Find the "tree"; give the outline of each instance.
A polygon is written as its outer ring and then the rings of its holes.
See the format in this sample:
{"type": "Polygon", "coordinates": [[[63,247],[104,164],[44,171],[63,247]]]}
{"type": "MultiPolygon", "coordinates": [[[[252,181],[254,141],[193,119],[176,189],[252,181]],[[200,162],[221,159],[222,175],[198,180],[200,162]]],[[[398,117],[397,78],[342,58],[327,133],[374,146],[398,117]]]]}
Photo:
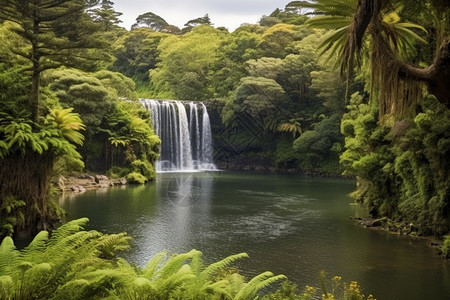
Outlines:
{"type": "Polygon", "coordinates": [[[225,33],[210,26],[202,25],[194,28],[191,32],[181,36],[171,36],[163,40],[158,49],[160,53],[159,57],[160,61],[155,69],[150,71],[150,83],[154,89],[155,95],[160,98],[199,100],[208,99],[211,95],[211,90],[209,87],[209,73],[217,59],[217,50],[222,40],[224,39],[225,33]]]}
{"type": "Polygon", "coordinates": [[[372,92],[378,91],[381,115],[392,113],[401,115],[408,107],[413,107],[418,98],[421,85],[425,84],[428,88],[429,92],[435,95],[439,101],[448,107],[450,90],[450,21],[450,4],[444,0],[439,0],[423,4],[423,8],[434,15],[436,32],[434,38],[436,46],[433,60],[424,68],[417,67],[411,59],[411,53],[415,53],[414,48],[414,41],[425,41],[411,29],[426,30],[422,27],[411,23],[401,22],[396,9],[402,7],[403,1],[397,0],[383,1],[379,0],[369,1],[346,0],[338,3],[327,0],[320,0],[313,4],[303,3],[302,4],[316,9],[315,13],[324,16],[311,19],[310,24],[338,28],[335,34],[324,42],[324,47],[339,51],[342,57],[341,62],[341,73],[351,77],[354,64],[367,39],[370,38],[370,51],[369,55],[371,75],[373,84],[372,92]],[[336,17],[340,17],[340,22],[336,23],[336,17]]]}
{"type": "Polygon", "coordinates": [[[12,49],[12,51],[28,60],[30,64],[29,69],[32,81],[29,106],[31,114],[31,120],[37,123],[39,115],[39,87],[40,75],[44,70],[58,67],[62,65],[70,65],[80,67],[92,67],[92,62],[106,58],[101,52],[91,51],[105,45],[100,37],[96,34],[97,28],[86,13],[86,3],[82,0],[71,1],[67,0],[60,1],[52,0],[35,1],[1,0],[0,19],[10,21],[18,25],[12,29],[18,38],[25,41],[27,45],[25,49],[12,49]]]}
{"type": "Polygon", "coordinates": [[[366,81],[366,92],[370,95],[371,101],[357,93],[353,94],[341,123],[341,131],[345,138],[345,150],[339,158],[347,173],[357,176],[358,185],[352,196],[357,200],[365,203],[374,217],[383,216],[413,224],[414,230],[419,234],[446,234],[450,230],[448,165],[449,92],[450,34],[450,7],[448,1],[422,1],[414,2],[398,0],[359,0],[334,1],[321,0],[302,4],[314,8],[319,17],[312,18],[308,24],[330,29],[336,24],[340,24],[323,42],[323,49],[340,55],[341,74],[350,82],[356,69],[358,78],[366,81]]]}
{"type": "Polygon", "coordinates": [[[78,131],[83,128],[80,120],[55,104],[47,106],[42,96],[50,100],[55,97],[48,93],[42,93],[40,81],[43,71],[66,65],[72,65],[81,68],[94,68],[99,60],[108,58],[107,54],[95,50],[104,44],[100,36],[96,34],[97,26],[86,13],[87,5],[84,0],[50,0],[34,1],[0,0],[0,18],[7,33],[21,47],[14,47],[14,44],[6,43],[8,55],[14,60],[11,66],[3,65],[7,73],[20,74],[21,84],[12,86],[0,84],[6,87],[7,100],[1,96],[0,138],[2,142],[0,161],[1,176],[0,181],[0,200],[2,205],[7,198],[13,197],[26,203],[24,210],[25,221],[19,228],[29,235],[36,230],[49,227],[57,218],[57,206],[51,203],[49,198],[50,180],[55,158],[64,154],[79,155],[71,143],[81,143],[82,139],[71,139],[70,135],[65,134],[66,130],[78,131]],[[8,109],[16,105],[14,97],[25,98],[23,109],[8,109]]]}
{"type": "Polygon", "coordinates": [[[168,24],[162,17],[151,12],[147,12],[138,16],[136,19],[136,23],[132,25],[132,29],[138,28],[141,27],[146,27],[152,29],[156,31],[164,31],[162,30],[169,26],[169,22],[168,24]]]}
{"type": "Polygon", "coordinates": [[[97,23],[101,24],[102,30],[107,32],[118,28],[118,24],[122,22],[119,17],[123,14],[115,11],[113,7],[114,2],[107,0],[102,0],[100,7],[92,9],[88,11],[92,19],[97,23]]]}
{"type": "Polygon", "coordinates": [[[208,14],[206,14],[202,17],[200,17],[190,20],[185,24],[183,25],[185,26],[182,31],[185,33],[190,31],[195,27],[202,25],[206,25],[210,26],[214,25],[212,24],[208,14]]]}
{"type": "Polygon", "coordinates": [[[136,28],[126,33],[115,42],[113,46],[113,53],[116,59],[112,65],[111,69],[122,73],[138,82],[148,82],[149,71],[156,68],[157,61],[159,57],[158,47],[162,40],[168,37],[169,35],[165,33],[156,32],[146,27],[136,28]]]}

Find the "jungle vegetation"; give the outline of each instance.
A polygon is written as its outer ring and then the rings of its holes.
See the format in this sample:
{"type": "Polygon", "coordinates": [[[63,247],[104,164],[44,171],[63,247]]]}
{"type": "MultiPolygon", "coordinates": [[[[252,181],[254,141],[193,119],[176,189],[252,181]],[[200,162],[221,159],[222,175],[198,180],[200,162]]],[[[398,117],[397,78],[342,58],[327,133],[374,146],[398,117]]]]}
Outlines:
{"type": "MultiPolygon", "coordinates": [[[[449,178],[450,122],[449,104],[450,86],[450,8],[447,0],[410,1],[402,0],[342,0],[294,1],[266,16],[262,16],[258,24],[244,24],[231,33],[225,28],[215,28],[208,14],[188,21],[183,29],[173,26],[152,12],[143,12],[129,31],[120,27],[120,13],[113,10],[113,1],[77,0],[42,0],[38,1],[0,0],[0,204],[0,236],[13,236],[21,232],[31,235],[50,228],[62,215],[51,195],[51,181],[62,172],[85,170],[115,174],[142,182],[155,179],[154,163],[158,156],[159,139],[153,131],[149,112],[144,110],[138,101],[138,97],[203,100],[210,109],[216,148],[215,158],[221,166],[335,174],[346,174],[357,178],[357,187],[352,196],[368,206],[373,216],[408,222],[417,234],[448,234],[450,230],[450,182],[449,178]]],[[[137,269],[120,260],[107,260],[126,245],[124,236],[112,236],[122,242],[102,244],[108,238],[93,232],[86,239],[93,243],[92,261],[113,271],[86,269],[77,277],[67,269],[61,278],[61,290],[49,288],[47,297],[56,297],[76,288],[81,293],[128,293],[132,282],[122,283],[117,268],[134,276],[134,283],[144,290],[153,288],[137,269]]],[[[18,263],[0,277],[1,293],[40,293],[45,291],[23,291],[14,276],[40,276],[44,279],[53,267],[45,258],[27,260],[27,256],[42,255],[54,242],[40,232],[28,250],[19,254],[8,237],[2,242],[0,268],[6,268],[5,259],[18,258],[18,263]]],[[[181,264],[187,260],[197,261],[201,255],[195,251],[176,262],[181,279],[160,283],[186,289],[193,280],[206,280],[201,293],[222,288],[223,280],[239,280],[233,291],[220,291],[237,295],[244,283],[240,277],[222,273],[215,284],[200,276],[201,267],[181,264]]],[[[73,251],[82,246],[79,240],[65,236],[73,251]]],[[[255,281],[263,280],[281,279],[267,274],[255,281]]],[[[257,293],[257,288],[244,293],[257,293]]]]}
{"type": "MultiPolygon", "coordinates": [[[[115,255],[129,247],[130,237],[125,234],[103,234],[94,230],[87,231],[83,229],[88,220],[84,218],[69,222],[54,230],[51,235],[46,231],[42,231],[23,249],[17,250],[12,239],[8,237],[4,238],[0,245],[0,299],[153,299],[158,300],[193,299],[224,299],[245,300],[258,298],[268,300],[295,299],[310,300],[320,295],[318,289],[308,286],[302,291],[287,281],[285,275],[276,275],[267,271],[248,279],[239,273],[235,262],[249,257],[246,253],[235,254],[210,264],[204,264],[202,252],[194,249],[186,253],[176,254],[161,252],[153,256],[143,268],[135,266],[115,255]]],[[[365,296],[356,282],[344,283],[338,275],[329,279],[322,273],[322,299],[374,299],[371,295],[365,296]]]]}

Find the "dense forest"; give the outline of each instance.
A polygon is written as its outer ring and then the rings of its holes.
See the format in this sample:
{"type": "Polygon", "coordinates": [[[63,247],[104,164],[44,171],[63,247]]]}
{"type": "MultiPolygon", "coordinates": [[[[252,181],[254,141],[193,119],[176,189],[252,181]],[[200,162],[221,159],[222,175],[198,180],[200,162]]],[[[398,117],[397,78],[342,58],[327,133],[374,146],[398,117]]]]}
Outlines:
{"type": "MultiPolygon", "coordinates": [[[[215,145],[215,160],[220,168],[343,175],[356,177],[357,187],[351,196],[368,206],[373,218],[406,222],[413,233],[445,235],[450,231],[450,182],[449,178],[450,138],[450,6],[447,0],[412,1],[400,0],[341,0],[295,1],[261,18],[258,24],[243,24],[233,32],[221,27],[215,28],[208,14],[188,21],[182,29],[167,23],[163,17],[150,12],[143,12],[129,31],[119,26],[121,13],[114,10],[112,1],[62,0],[21,1],[17,0],[0,0],[0,188],[0,236],[31,235],[51,228],[63,215],[56,203],[52,184],[62,174],[87,171],[105,173],[113,177],[126,177],[129,182],[144,182],[154,180],[160,140],[153,130],[150,114],[139,102],[139,98],[172,99],[203,101],[210,112],[215,145]]],[[[121,238],[119,243],[109,250],[113,253],[126,243],[121,238]]],[[[271,282],[273,274],[264,278],[271,282]]]]}

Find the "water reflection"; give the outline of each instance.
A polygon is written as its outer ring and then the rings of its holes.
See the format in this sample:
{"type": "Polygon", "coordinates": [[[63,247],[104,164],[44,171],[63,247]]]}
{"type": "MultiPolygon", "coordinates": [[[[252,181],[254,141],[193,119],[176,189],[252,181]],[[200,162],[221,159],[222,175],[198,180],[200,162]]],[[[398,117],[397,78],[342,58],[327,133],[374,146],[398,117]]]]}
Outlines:
{"type": "Polygon", "coordinates": [[[163,250],[179,253],[195,248],[203,252],[205,258],[211,262],[239,252],[247,252],[251,257],[241,265],[245,275],[255,275],[267,270],[284,274],[301,286],[318,284],[317,276],[321,270],[325,270],[331,275],[341,275],[345,281],[356,280],[379,299],[450,299],[449,263],[434,255],[423,240],[393,235],[361,228],[347,217],[352,216],[364,217],[367,212],[361,206],[351,205],[351,201],[346,195],[354,188],[354,182],[350,180],[315,178],[292,176],[268,176],[234,173],[201,173],[159,174],[156,182],[142,186],[130,186],[125,189],[113,188],[64,198],[62,202],[71,219],[87,216],[91,219],[90,228],[108,232],[128,232],[133,238],[133,248],[125,256],[130,262],[143,266],[156,253],[163,250]]]}

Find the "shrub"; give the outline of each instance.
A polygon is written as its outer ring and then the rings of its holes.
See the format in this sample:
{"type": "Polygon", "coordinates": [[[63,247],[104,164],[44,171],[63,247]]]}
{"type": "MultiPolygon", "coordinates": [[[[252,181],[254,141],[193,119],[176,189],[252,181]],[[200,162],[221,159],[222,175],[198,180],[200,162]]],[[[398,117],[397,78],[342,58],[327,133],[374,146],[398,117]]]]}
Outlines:
{"type": "Polygon", "coordinates": [[[444,257],[449,258],[450,258],[450,234],[445,236],[444,237],[444,242],[442,248],[442,252],[444,257]]]}
{"type": "Polygon", "coordinates": [[[129,183],[134,183],[143,184],[147,182],[148,180],[146,177],[141,174],[136,172],[132,172],[127,175],[126,178],[129,183]]]}

